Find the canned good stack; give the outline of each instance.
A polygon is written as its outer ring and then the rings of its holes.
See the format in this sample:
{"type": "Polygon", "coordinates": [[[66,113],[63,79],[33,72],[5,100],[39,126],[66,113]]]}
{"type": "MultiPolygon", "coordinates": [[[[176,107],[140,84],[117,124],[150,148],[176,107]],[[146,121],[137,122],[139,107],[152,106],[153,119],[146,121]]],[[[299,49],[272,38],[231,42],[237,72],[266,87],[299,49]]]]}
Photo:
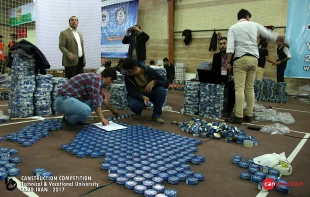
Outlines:
{"type": "Polygon", "coordinates": [[[31,58],[24,56],[17,52],[12,52],[13,59],[12,63],[11,72],[12,78],[9,96],[8,112],[12,118],[23,118],[33,116],[34,112],[33,98],[33,94],[35,90],[35,62],[34,58],[31,58]]]}
{"type": "MultiPolygon", "coordinates": [[[[0,112],[0,122],[7,122],[8,121],[10,117],[6,115],[4,115],[4,113],[1,109],[0,112]]],[[[0,141],[1,143],[1,139],[0,141]]]]}
{"type": "Polygon", "coordinates": [[[58,90],[69,80],[67,78],[55,77],[53,77],[52,80],[53,86],[51,95],[52,103],[52,113],[55,114],[56,114],[56,110],[54,106],[54,102],[58,94],[58,90]]]}
{"type": "Polygon", "coordinates": [[[214,84],[200,83],[200,93],[199,112],[199,116],[204,117],[202,118],[220,119],[222,116],[223,105],[224,95],[224,85],[216,84],[214,84]]]}
{"type": "Polygon", "coordinates": [[[6,148],[8,147],[2,147],[4,148],[0,148],[0,180],[5,180],[8,176],[11,177],[15,177],[19,175],[20,175],[20,170],[21,169],[17,168],[17,164],[21,163],[22,162],[22,158],[18,156],[15,155],[19,153],[18,152],[16,149],[6,148]]]}
{"type": "Polygon", "coordinates": [[[209,137],[215,139],[219,139],[224,138],[227,143],[237,142],[236,143],[244,146],[245,147],[251,147],[258,146],[259,144],[258,140],[253,136],[247,136],[245,132],[241,130],[234,126],[229,126],[222,122],[221,123],[217,122],[207,122],[205,119],[201,120],[194,117],[189,121],[181,122],[172,121],[172,124],[180,127],[182,131],[187,132],[185,133],[190,133],[195,137],[199,137],[204,138],[209,137]]]}
{"type": "Polygon", "coordinates": [[[158,73],[166,79],[166,74],[167,76],[166,72],[166,69],[162,66],[151,66],[151,68],[155,69],[158,73]]]}
{"type": "Polygon", "coordinates": [[[276,102],[281,103],[285,103],[289,100],[288,99],[286,91],[286,83],[282,82],[278,82],[280,83],[277,83],[276,91],[277,95],[276,98],[276,102]]]}
{"type": "Polygon", "coordinates": [[[113,81],[113,84],[124,84],[125,82],[125,75],[119,74],[117,74],[117,80],[113,81]]]}
{"type": "Polygon", "coordinates": [[[110,100],[112,106],[118,110],[121,110],[128,109],[127,94],[127,93],[126,89],[125,84],[112,84],[110,100]]]}
{"type": "Polygon", "coordinates": [[[186,79],[186,65],[183,63],[176,63],[175,70],[175,82],[178,84],[183,84],[186,79]]]}
{"type": "Polygon", "coordinates": [[[258,184],[258,189],[262,191],[269,191],[264,188],[263,183],[263,181],[267,178],[271,178],[274,182],[274,186],[278,192],[285,194],[288,194],[290,190],[289,186],[289,182],[283,179],[280,179],[280,175],[281,175],[280,171],[267,166],[262,166],[255,163],[254,163],[253,159],[243,160],[243,157],[240,155],[234,155],[232,161],[233,164],[235,164],[241,168],[242,168],[248,171],[245,171],[241,172],[239,177],[244,180],[248,180],[256,184],[258,184]]]}
{"type": "Polygon", "coordinates": [[[75,139],[69,144],[63,144],[60,148],[80,158],[90,157],[97,158],[104,156],[103,162],[101,165],[101,169],[109,171],[108,179],[133,191],[138,194],[143,194],[146,196],[154,196],[158,193],[174,194],[176,196],[176,191],[164,187],[164,181],[174,185],[184,182],[189,185],[195,185],[204,180],[204,174],[195,172],[190,169],[192,167],[186,162],[190,162],[195,165],[199,165],[205,161],[205,157],[193,154],[198,151],[197,146],[203,143],[202,141],[148,127],[138,125],[134,126],[116,122],[128,128],[119,130],[116,132],[107,132],[97,127],[90,125],[84,126],[75,139]]]}
{"type": "Polygon", "coordinates": [[[262,81],[258,80],[255,80],[254,84],[254,88],[255,96],[256,100],[261,100],[262,88],[263,87],[262,84],[263,84],[262,81]]]}
{"type": "Polygon", "coordinates": [[[9,77],[7,73],[3,74],[0,74],[0,87],[5,88],[10,87],[11,79],[10,75],[9,77]]]}
{"type": "Polygon", "coordinates": [[[256,100],[260,101],[269,102],[273,102],[284,103],[288,101],[288,99],[286,93],[286,84],[283,82],[276,83],[270,79],[268,79],[264,78],[262,82],[258,80],[255,81],[254,86],[255,96],[256,100]]]}
{"type": "Polygon", "coordinates": [[[48,116],[52,115],[52,111],[51,107],[52,103],[51,97],[51,93],[53,89],[53,84],[52,75],[48,74],[46,75],[37,75],[36,78],[36,89],[34,93],[34,103],[35,115],[40,116],[48,116]]]}
{"type": "Polygon", "coordinates": [[[8,100],[9,96],[9,92],[0,92],[0,100],[8,100]]]}
{"type": "Polygon", "coordinates": [[[184,114],[193,115],[195,115],[197,112],[198,114],[199,106],[199,94],[200,82],[190,81],[186,81],[185,85],[184,94],[185,101],[184,106],[184,114]]]}
{"type": "Polygon", "coordinates": [[[212,62],[202,62],[201,65],[198,66],[198,69],[203,70],[211,70],[212,64],[212,62]]]}
{"type": "Polygon", "coordinates": [[[62,128],[61,119],[57,119],[49,120],[45,119],[45,120],[38,123],[31,123],[30,125],[23,128],[22,129],[15,133],[10,133],[6,136],[6,140],[8,140],[12,142],[16,142],[20,144],[25,147],[27,147],[31,146],[41,139],[41,138],[50,136],[50,132],[52,131],[56,131],[62,128]]]}

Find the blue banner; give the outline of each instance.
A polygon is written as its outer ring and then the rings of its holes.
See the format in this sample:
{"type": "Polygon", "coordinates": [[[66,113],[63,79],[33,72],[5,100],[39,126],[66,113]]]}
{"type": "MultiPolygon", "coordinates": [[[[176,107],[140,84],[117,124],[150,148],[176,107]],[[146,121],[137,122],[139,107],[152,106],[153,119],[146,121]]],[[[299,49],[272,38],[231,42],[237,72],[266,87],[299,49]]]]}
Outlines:
{"type": "Polygon", "coordinates": [[[101,29],[101,58],[126,58],[128,54],[128,50],[129,46],[128,44],[122,44],[122,40],[125,35],[128,28],[136,25],[138,12],[138,0],[129,1],[101,7],[102,16],[101,29]]]}
{"type": "Polygon", "coordinates": [[[286,40],[289,45],[289,49],[292,57],[288,62],[287,67],[285,73],[285,77],[298,78],[310,78],[310,0],[289,0],[288,9],[287,21],[286,34],[286,40]]]}

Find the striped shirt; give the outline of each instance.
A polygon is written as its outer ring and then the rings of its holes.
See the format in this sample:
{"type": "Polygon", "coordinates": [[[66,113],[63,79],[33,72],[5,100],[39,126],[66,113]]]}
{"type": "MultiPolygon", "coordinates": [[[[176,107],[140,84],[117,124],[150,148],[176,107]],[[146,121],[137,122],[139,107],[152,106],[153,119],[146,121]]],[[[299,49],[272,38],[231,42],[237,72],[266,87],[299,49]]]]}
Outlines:
{"type": "Polygon", "coordinates": [[[227,46],[226,53],[230,53],[234,54],[234,58],[239,58],[246,54],[249,54],[259,58],[259,54],[257,44],[257,37],[260,36],[264,37],[265,39],[275,41],[277,38],[277,33],[271,31],[266,28],[262,25],[254,22],[248,21],[245,19],[241,19],[235,24],[229,28],[227,39],[227,46]]]}
{"type": "Polygon", "coordinates": [[[104,95],[102,91],[103,82],[101,78],[101,75],[94,73],[83,73],[75,76],[69,79],[67,83],[66,83],[58,90],[58,94],[64,96],[74,97],[75,98],[82,102],[84,102],[88,100],[90,100],[93,107],[97,107],[101,106],[101,102],[104,98],[104,95]]]}

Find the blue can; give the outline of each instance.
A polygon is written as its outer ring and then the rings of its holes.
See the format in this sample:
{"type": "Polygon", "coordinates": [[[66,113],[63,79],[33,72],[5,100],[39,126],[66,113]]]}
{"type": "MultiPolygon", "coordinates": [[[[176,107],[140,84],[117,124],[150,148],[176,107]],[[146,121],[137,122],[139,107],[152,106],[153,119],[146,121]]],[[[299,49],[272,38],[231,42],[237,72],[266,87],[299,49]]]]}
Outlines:
{"type": "Polygon", "coordinates": [[[173,189],[165,189],[165,190],[164,194],[168,196],[169,197],[177,197],[177,191],[173,189]]]}
{"type": "Polygon", "coordinates": [[[171,184],[175,185],[179,184],[180,180],[177,176],[170,176],[172,177],[168,177],[168,182],[171,184]]]}
{"type": "Polygon", "coordinates": [[[251,177],[251,181],[257,183],[262,182],[263,181],[263,177],[262,176],[252,175],[251,177]]]}
{"type": "Polygon", "coordinates": [[[198,179],[198,181],[203,181],[204,179],[204,174],[200,173],[195,173],[194,172],[193,177],[198,179]]]}
{"type": "Polygon", "coordinates": [[[157,191],[153,189],[148,189],[144,191],[144,196],[147,197],[155,197],[157,195],[157,191]]]}
{"type": "Polygon", "coordinates": [[[147,188],[145,185],[136,185],[134,188],[135,193],[139,194],[143,194],[144,192],[147,188]]]}
{"type": "Polygon", "coordinates": [[[125,185],[125,184],[128,180],[128,178],[120,176],[119,177],[118,176],[116,180],[117,184],[121,185],[125,185]]]}
{"type": "Polygon", "coordinates": [[[280,175],[280,171],[279,170],[271,169],[269,170],[269,174],[273,175],[277,177],[281,176],[280,175]]]}
{"type": "Polygon", "coordinates": [[[136,176],[135,178],[134,176],[134,182],[135,180],[138,184],[142,184],[143,182],[144,180],[145,182],[145,178],[140,176],[136,176]]]}
{"type": "Polygon", "coordinates": [[[143,185],[144,185],[148,188],[146,189],[151,189],[155,183],[153,181],[149,180],[145,180],[144,182],[143,180],[143,185]]]}
{"type": "Polygon", "coordinates": [[[162,184],[164,180],[162,179],[164,178],[158,177],[153,177],[152,180],[155,184],[162,184]]]}
{"type": "Polygon", "coordinates": [[[240,174],[240,178],[246,180],[250,180],[252,175],[251,173],[247,172],[241,172],[240,174]]]}
{"type": "Polygon", "coordinates": [[[134,190],[134,188],[137,184],[137,182],[130,180],[128,181],[126,181],[125,186],[126,188],[130,190],[134,190]]]}
{"type": "Polygon", "coordinates": [[[41,173],[45,172],[45,169],[43,168],[35,168],[33,171],[33,176],[40,176],[41,174],[41,173]]]}
{"type": "Polygon", "coordinates": [[[159,193],[163,193],[165,189],[164,185],[160,184],[155,184],[154,186],[153,184],[153,189],[157,191],[159,193]]]}

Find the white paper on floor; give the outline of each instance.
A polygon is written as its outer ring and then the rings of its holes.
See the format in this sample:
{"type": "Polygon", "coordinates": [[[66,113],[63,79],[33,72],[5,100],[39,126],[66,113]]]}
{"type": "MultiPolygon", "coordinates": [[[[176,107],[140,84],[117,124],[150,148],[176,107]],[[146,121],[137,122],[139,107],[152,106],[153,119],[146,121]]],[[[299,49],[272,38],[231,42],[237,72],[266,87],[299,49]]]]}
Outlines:
{"type": "Polygon", "coordinates": [[[105,126],[101,124],[103,123],[101,122],[92,124],[106,131],[111,131],[123,129],[127,128],[127,127],[120,125],[111,121],[109,121],[109,124],[105,126]]]}

